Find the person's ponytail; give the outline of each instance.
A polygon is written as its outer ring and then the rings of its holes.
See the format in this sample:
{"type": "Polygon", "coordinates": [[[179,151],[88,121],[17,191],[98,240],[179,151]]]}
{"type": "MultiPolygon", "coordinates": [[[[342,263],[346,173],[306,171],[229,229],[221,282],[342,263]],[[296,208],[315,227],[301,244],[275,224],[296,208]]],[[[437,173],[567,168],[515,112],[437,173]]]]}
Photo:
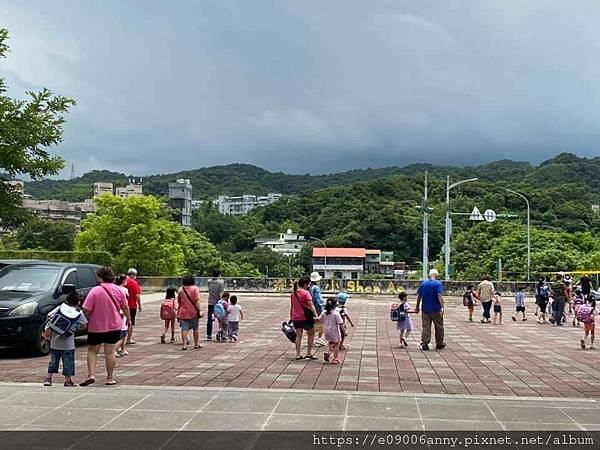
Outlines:
{"type": "Polygon", "coordinates": [[[293,287],[293,293],[296,294],[298,289],[298,282],[294,282],[293,287]]]}

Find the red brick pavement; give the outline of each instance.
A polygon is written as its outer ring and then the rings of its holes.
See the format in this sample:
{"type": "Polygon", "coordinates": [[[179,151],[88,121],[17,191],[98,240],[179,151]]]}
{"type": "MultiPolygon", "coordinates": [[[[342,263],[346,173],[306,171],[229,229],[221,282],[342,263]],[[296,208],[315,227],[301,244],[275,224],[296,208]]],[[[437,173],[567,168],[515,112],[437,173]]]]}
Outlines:
{"type": "MultiPolygon", "coordinates": [[[[180,345],[159,344],[162,323],[158,317],[159,302],[147,303],[136,328],[137,344],[129,347],[130,355],[118,360],[117,378],[121,384],[140,385],[172,385],[363,391],[375,391],[423,393],[474,394],[506,396],[600,397],[600,350],[579,350],[580,328],[540,325],[535,322],[532,305],[528,304],[528,322],[512,322],[509,316],[513,311],[512,305],[505,307],[505,324],[501,326],[465,322],[466,310],[455,298],[446,307],[445,325],[447,348],[442,351],[421,352],[418,348],[420,322],[414,315],[415,333],[409,340],[408,350],[399,348],[396,330],[389,318],[389,308],[392,298],[352,298],[349,303],[350,312],[356,323],[356,328],[349,327],[348,350],[343,352],[341,365],[329,365],[321,361],[295,361],[293,348],[280,331],[280,324],[289,315],[289,299],[283,296],[251,296],[241,294],[239,298],[247,319],[240,324],[240,343],[203,342],[203,349],[180,352],[180,345]]],[[[46,370],[48,358],[30,358],[5,349],[0,351],[0,381],[41,381],[46,370]]],[[[85,376],[85,339],[77,349],[77,379],[85,376]]]]}

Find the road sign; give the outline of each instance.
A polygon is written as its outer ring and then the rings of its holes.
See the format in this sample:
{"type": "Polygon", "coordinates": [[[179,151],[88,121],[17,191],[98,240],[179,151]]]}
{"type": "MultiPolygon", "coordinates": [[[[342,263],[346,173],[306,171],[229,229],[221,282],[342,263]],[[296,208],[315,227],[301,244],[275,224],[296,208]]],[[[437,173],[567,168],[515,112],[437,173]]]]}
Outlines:
{"type": "Polygon", "coordinates": [[[476,221],[482,221],[484,220],[484,216],[480,213],[479,209],[475,206],[469,218],[469,220],[476,221]]]}
{"type": "Polygon", "coordinates": [[[484,216],[485,220],[491,223],[495,221],[497,216],[496,215],[495,211],[489,209],[485,211],[484,216]]]}

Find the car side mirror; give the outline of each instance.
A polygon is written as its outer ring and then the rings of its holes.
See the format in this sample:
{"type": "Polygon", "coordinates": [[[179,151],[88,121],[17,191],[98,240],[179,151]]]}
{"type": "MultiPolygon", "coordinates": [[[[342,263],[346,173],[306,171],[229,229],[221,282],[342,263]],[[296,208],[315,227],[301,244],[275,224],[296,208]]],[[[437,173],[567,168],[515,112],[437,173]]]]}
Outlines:
{"type": "Polygon", "coordinates": [[[71,293],[76,291],[76,286],[72,284],[63,284],[60,289],[60,294],[63,295],[67,295],[71,293]]]}

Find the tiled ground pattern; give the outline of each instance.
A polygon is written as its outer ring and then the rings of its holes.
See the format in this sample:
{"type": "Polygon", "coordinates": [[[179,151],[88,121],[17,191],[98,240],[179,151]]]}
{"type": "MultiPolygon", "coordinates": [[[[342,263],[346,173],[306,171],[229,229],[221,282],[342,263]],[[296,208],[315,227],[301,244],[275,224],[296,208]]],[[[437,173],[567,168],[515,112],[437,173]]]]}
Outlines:
{"type": "Polygon", "coordinates": [[[73,431],[116,430],[246,430],[250,431],[295,430],[328,431],[357,430],[423,430],[518,431],[522,430],[577,431],[600,430],[600,407],[597,401],[589,400],[510,399],[429,395],[425,394],[405,395],[399,394],[323,392],[227,389],[223,391],[209,388],[172,388],[96,387],[72,389],[13,384],[0,386],[0,430],[54,430],[67,428],[73,431]]]}
{"type": "MultiPolygon", "coordinates": [[[[289,315],[289,298],[282,296],[259,296],[239,295],[247,319],[241,323],[241,343],[202,342],[203,349],[182,352],[179,345],[160,345],[159,338],[162,322],[158,319],[159,301],[147,303],[136,329],[137,345],[129,347],[130,355],[118,360],[117,379],[121,384],[138,385],[236,387],[425,393],[470,394],[504,396],[583,397],[600,397],[600,350],[581,350],[578,345],[582,330],[571,326],[558,327],[536,324],[532,305],[528,304],[528,322],[512,322],[509,316],[513,311],[513,305],[505,305],[505,325],[495,326],[465,321],[466,310],[456,298],[447,304],[445,322],[447,348],[442,351],[423,352],[418,349],[420,321],[413,315],[416,328],[407,349],[399,348],[396,330],[389,318],[389,305],[394,299],[390,297],[351,298],[349,306],[357,327],[349,328],[348,349],[343,355],[341,365],[328,365],[320,361],[295,361],[293,348],[280,331],[280,324],[289,315]]],[[[0,381],[40,382],[46,369],[48,358],[31,358],[7,349],[0,349],[0,381]]],[[[77,349],[77,380],[85,376],[85,339],[77,349]]]]}

